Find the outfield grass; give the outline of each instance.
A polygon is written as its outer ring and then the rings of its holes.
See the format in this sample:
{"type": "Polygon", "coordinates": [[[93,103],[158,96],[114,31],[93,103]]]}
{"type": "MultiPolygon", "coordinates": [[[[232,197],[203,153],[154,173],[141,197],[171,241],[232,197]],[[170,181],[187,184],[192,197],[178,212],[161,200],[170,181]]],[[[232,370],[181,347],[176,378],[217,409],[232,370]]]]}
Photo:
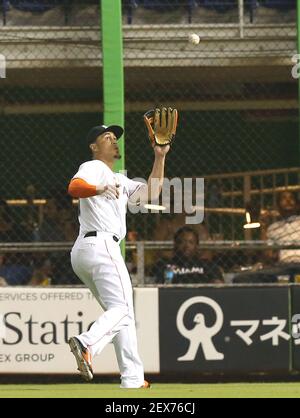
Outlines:
{"type": "Polygon", "coordinates": [[[22,385],[0,385],[0,398],[151,398],[254,398],[300,398],[300,383],[236,383],[234,384],[154,384],[150,390],[139,389],[137,390],[132,389],[130,390],[119,389],[117,384],[43,384],[22,385]]]}

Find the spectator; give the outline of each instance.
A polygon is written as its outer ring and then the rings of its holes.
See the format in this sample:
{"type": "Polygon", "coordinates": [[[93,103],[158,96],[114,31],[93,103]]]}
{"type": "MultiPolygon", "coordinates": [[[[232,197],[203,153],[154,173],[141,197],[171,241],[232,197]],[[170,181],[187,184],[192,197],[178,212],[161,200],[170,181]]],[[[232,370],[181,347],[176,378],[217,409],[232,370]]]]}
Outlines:
{"type": "Polygon", "coordinates": [[[82,282],[78,278],[73,271],[70,261],[69,253],[63,252],[59,253],[56,253],[51,256],[52,270],[53,274],[51,284],[56,285],[81,285],[82,287],[82,282]]]}
{"type": "Polygon", "coordinates": [[[53,267],[51,261],[45,254],[39,253],[35,255],[34,260],[34,264],[33,273],[31,279],[29,283],[30,286],[47,286],[51,284],[52,280],[52,273],[53,267]]]}
{"type": "Polygon", "coordinates": [[[28,242],[29,241],[33,241],[37,239],[38,227],[39,222],[38,221],[39,217],[38,216],[38,208],[34,205],[34,200],[36,197],[36,189],[34,185],[30,184],[26,188],[26,196],[27,204],[24,208],[23,212],[24,213],[20,212],[21,221],[18,225],[19,233],[19,237],[18,241],[28,242]]]}
{"type": "MultiPolygon", "coordinates": [[[[76,221],[72,200],[65,192],[59,192],[48,199],[44,209],[44,215],[42,223],[38,231],[38,240],[44,242],[72,242],[76,240],[78,227],[76,221]]],[[[41,257],[35,261],[35,267],[30,285],[47,285],[52,284],[56,285],[65,284],[80,284],[79,280],[72,270],[70,263],[69,255],[63,252],[52,252],[51,255],[41,253],[41,257]]]]}
{"type": "Polygon", "coordinates": [[[8,285],[7,284],[6,280],[2,277],[0,277],[0,287],[4,287],[8,285]]]}
{"type": "MultiPolygon", "coordinates": [[[[168,241],[172,240],[176,231],[180,228],[185,226],[185,220],[186,214],[174,214],[174,215],[161,218],[154,232],[154,241],[168,241]]],[[[199,240],[206,241],[210,240],[209,234],[205,225],[201,224],[193,225],[193,229],[196,230],[199,236],[199,240]]]]}
{"type": "MultiPolygon", "coordinates": [[[[137,272],[137,252],[135,248],[134,250],[130,250],[126,252],[126,264],[129,274],[136,274],[137,272]]],[[[127,232],[126,241],[127,243],[132,242],[136,242],[138,239],[138,235],[137,231],[132,230],[127,232]]]]}
{"type": "Polygon", "coordinates": [[[5,200],[1,199],[0,200],[0,242],[6,242],[11,240],[12,236],[13,226],[13,222],[9,209],[9,207],[5,200]]]}
{"type": "MultiPolygon", "coordinates": [[[[300,242],[300,230],[299,201],[297,197],[293,192],[286,191],[279,194],[277,202],[280,218],[277,222],[271,223],[268,227],[268,218],[263,218],[261,223],[262,225],[262,240],[270,240],[277,244],[282,244],[294,242],[300,242]]],[[[273,261],[278,261],[282,263],[300,263],[300,250],[284,250],[277,253],[271,252],[267,253],[267,258],[273,261]]]]}
{"type": "Polygon", "coordinates": [[[201,258],[198,245],[199,239],[198,233],[193,229],[187,226],[184,226],[175,233],[174,240],[174,254],[171,260],[162,259],[154,266],[152,275],[155,277],[157,283],[187,284],[194,283],[223,283],[223,278],[222,273],[216,264],[212,263],[201,258]]]}
{"type": "Polygon", "coordinates": [[[31,278],[32,274],[32,268],[24,263],[21,262],[21,255],[15,254],[3,255],[3,253],[0,257],[0,277],[3,284],[3,278],[6,284],[10,286],[24,285],[28,284],[31,278]]]}
{"type": "Polygon", "coordinates": [[[20,242],[27,241],[27,234],[22,225],[15,222],[11,212],[11,209],[7,203],[4,199],[0,199],[0,242],[20,242]]]}
{"type": "MultiPolygon", "coordinates": [[[[183,213],[175,213],[174,210],[174,200],[171,204],[171,214],[166,214],[160,217],[153,234],[153,241],[172,241],[175,233],[181,228],[186,225],[186,217],[192,215],[190,214],[188,215],[184,210],[183,213]]],[[[197,232],[200,241],[209,241],[210,237],[207,229],[205,224],[197,224],[193,225],[193,229],[197,232]]],[[[211,260],[212,256],[211,251],[203,251],[201,254],[201,258],[211,260]]],[[[159,254],[160,257],[170,258],[172,255],[172,251],[160,251],[159,254]]],[[[157,259],[158,254],[156,254],[157,259]]]]}
{"type": "Polygon", "coordinates": [[[3,267],[4,263],[5,263],[5,259],[3,254],[0,254],[0,287],[5,286],[7,286],[8,285],[6,281],[5,277],[2,276],[5,274],[3,267]]]}
{"type": "Polygon", "coordinates": [[[57,201],[54,197],[50,197],[47,201],[44,207],[44,217],[42,223],[39,228],[38,235],[38,241],[45,242],[55,242],[64,241],[64,233],[61,227],[59,220],[59,212],[58,207],[59,205],[57,201]]]}
{"type": "Polygon", "coordinates": [[[63,234],[64,241],[69,242],[74,242],[78,235],[78,227],[77,216],[76,216],[71,196],[65,194],[58,200],[58,213],[59,223],[61,230],[63,234]]]}
{"type": "MultiPolygon", "coordinates": [[[[296,195],[288,190],[279,194],[277,202],[280,218],[278,221],[270,223],[270,215],[266,214],[261,220],[262,230],[262,239],[267,240],[279,245],[284,244],[300,242],[300,227],[299,202],[296,195]]],[[[257,271],[252,271],[240,274],[235,277],[233,281],[236,283],[243,283],[247,282],[256,283],[275,283],[279,281],[283,278],[286,281],[294,282],[295,276],[300,274],[300,249],[293,250],[267,251],[265,255],[266,265],[257,271]]]]}
{"type": "Polygon", "coordinates": [[[65,252],[55,252],[50,254],[48,253],[37,253],[34,258],[33,263],[34,267],[32,276],[29,285],[34,286],[62,285],[67,285],[82,284],[74,273],[71,266],[69,257],[69,253],[65,252]]]}

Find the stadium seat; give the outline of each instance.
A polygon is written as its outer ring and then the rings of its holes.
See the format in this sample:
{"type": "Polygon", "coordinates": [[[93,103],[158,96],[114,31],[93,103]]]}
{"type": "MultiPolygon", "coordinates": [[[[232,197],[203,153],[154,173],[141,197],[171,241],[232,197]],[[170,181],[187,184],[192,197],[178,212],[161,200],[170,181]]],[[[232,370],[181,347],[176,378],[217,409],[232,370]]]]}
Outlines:
{"type": "Polygon", "coordinates": [[[18,9],[23,11],[38,12],[43,12],[49,10],[54,7],[62,3],[58,0],[10,0],[10,4],[14,7],[18,9]]]}
{"type": "Polygon", "coordinates": [[[197,7],[197,3],[196,0],[187,0],[187,4],[186,5],[188,13],[188,22],[191,23],[192,23],[193,10],[197,7]]]}
{"type": "Polygon", "coordinates": [[[259,5],[258,1],[256,0],[245,0],[244,5],[245,5],[245,9],[250,15],[250,22],[253,23],[254,19],[254,13],[256,9],[259,5]]]}
{"type": "Polygon", "coordinates": [[[2,0],[1,3],[1,10],[4,12],[8,11],[10,8],[9,0],[2,0]]]}
{"type": "Polygon", "coordinates": [[[186,10],[188,14],[188,22],[191,23],[192,19],[193,10],[197,7],[197,0],[123,0],[122,3],[123,9],[126,14],[127,23],[130,24],[132,23],[135,10],[139,8],[144,8],[156,12],[170,12],[177,11],[181,8],[186,10]]]}
{"type": "Polygon", "coordinates": [[[129,7],[133,8],[137,8],[138,7],[137,0],[123,0],[122,3],[122,4],[125,8],[129,7]]]}
{"type": "Polygon", "coordinates": [[[248,10],[252,10],[256,9],[259,5],[259,4],[258,0],[245,0],[244,3],[246,9],[248,10]]]}
{"type": "Polygon", "coordinates": [[[259,3],[259,5],[263,7],[272,8],[283,11],[292,9],[296,8],[296,0],[260,0],[259,3]]]}
{"type": "Polygon", "coordinates": [[[208,9],[213,9],[219,12],[226,12],[235,8],[237,8],[238,4],[238,0],[198,0],[199,5],[208,9]]]}
{"type": "Polygon", "coordinates": [[[2,18],[2,23],[4,27],[6,24],[7,13],[10,9],[10,5],[8,0],[4,0],[0,1],[1,6],[2,18]]]}
{"type": "Polygon", "coordinates": [[[137,1],[135,0],[123,0],[122,4],[123,10],[126,15],[127,19],[127,24],[132,24],[133,15],[133,11],[138,7],[137,1]]]}
{"type": "Polygon", "coordinates": [[[187,2],[186,1],[178,0],[171,0],[173,1],[167,0],[136,0],[137,5],[139,5],[147,9],[150,9],[158,11],[171,11],[177,9],[178,7],[183,5],[184,3],[187,4],[187,2]]]}

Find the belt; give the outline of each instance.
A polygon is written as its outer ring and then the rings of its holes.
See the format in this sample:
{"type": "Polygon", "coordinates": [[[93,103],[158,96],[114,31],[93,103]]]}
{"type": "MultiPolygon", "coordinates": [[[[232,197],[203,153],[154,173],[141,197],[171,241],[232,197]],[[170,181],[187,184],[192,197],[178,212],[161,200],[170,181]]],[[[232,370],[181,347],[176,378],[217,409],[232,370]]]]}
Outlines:
{"type": "MultiPolygon", "coordinates": [[[[89,231],[91,232],[87,232],[84,236],[84,238],[90,237],[94,237],[92,236],[96,237],[97,235],[97,231],[89,231]]],[[[114,235],[113,234],[113,239],[115,242],[119,242],[119,238],[118,238],[114,235]]]]}

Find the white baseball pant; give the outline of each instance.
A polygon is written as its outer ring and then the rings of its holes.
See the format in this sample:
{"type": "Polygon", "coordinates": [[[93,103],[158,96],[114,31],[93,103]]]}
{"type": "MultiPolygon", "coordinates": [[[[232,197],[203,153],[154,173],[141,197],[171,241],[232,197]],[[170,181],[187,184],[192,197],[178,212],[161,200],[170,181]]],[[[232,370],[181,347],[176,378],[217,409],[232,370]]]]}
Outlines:
{"type": "Polygon", "coordinates": [[[71,261],[73,269],[76,274],[91,291],[105,312],[99,317],[88,331],[77,336],[83,345],[90,350],[92,357],[100,353],[107,344],[113,340],[114,346],[121,375],[121,388],[140,388],[144,383],[144,373],[143,366],[138,353],[133,301],[133,291],[130,278],[118,243],[113,240],[113,234],[98,232],[96,237],[90,237],[78,236],[71,253],[71,261]]]}

